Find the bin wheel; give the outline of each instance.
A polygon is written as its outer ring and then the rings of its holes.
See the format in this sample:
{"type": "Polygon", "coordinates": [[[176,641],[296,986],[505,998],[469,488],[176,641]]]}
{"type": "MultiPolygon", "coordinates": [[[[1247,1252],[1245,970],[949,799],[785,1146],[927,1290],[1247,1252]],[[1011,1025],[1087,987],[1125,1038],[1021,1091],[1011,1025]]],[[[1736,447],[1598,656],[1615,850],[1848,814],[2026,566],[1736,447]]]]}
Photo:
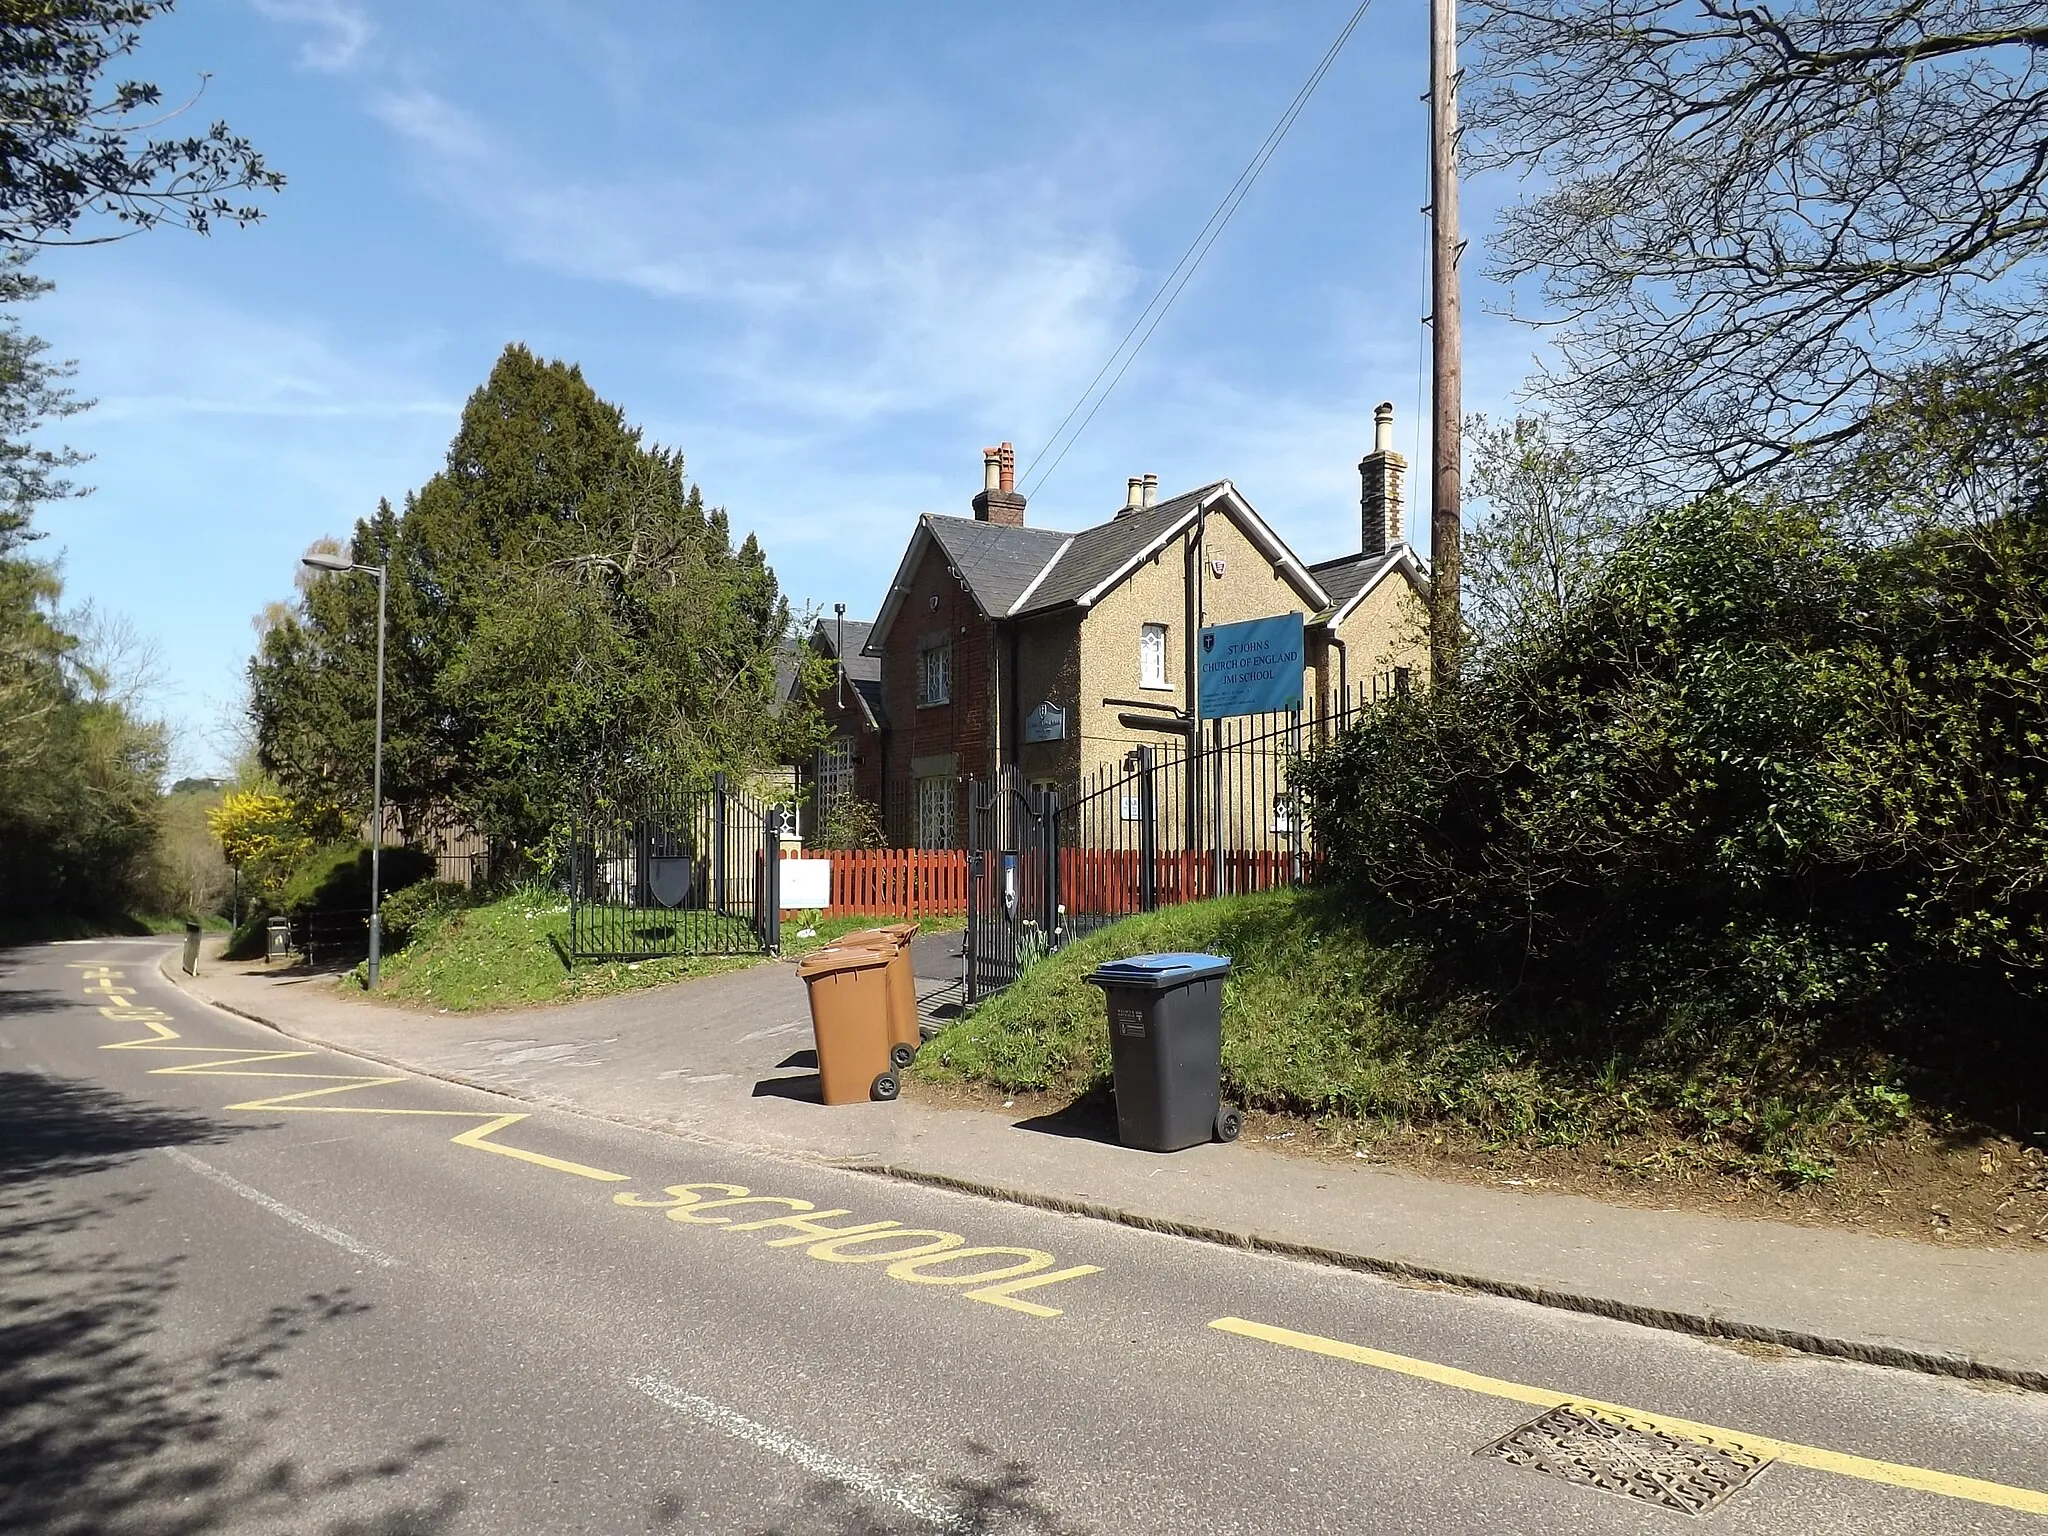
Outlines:
{"type": "Polygon", "coordinates": [[[900,1089],[899,1081],[894,1072],[883,1072],[876,1077],[871,1086],[871,1099],[885,1102],[894,1100],[898,1097],[900,1089]]]}
{"type": "Polygon", "coordinates": [[[907,1043],[898,1042],[891,1047],[891,1059],[894,1069],[899,1072],[909,1067],[914,1059],[917,1048],[907,1043]]]}
{"type": "Polygon", "coordinates": [[[1235,1141],[1241,1132],[1243,1119],[1241,1110],[1233,1106],[1226,1105],[1219,1108],[1214,1125],[1215,1140],[1226,1143],[1235,1141]]]}

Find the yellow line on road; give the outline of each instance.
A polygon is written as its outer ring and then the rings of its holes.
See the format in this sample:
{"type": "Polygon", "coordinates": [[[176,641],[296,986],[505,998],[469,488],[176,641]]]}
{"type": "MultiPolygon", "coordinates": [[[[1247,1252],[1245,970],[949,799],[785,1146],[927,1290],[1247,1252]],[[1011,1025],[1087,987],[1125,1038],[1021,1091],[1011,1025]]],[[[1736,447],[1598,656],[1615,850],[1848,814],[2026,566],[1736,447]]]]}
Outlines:
{"type": "Polygon", "coordinates": [[[629,1176],[602,1170],[578,1163],[487,1140],[498,1131],[529,1117],[512,1112],[451,1138],[455,1144],[495,1153],[589,1179],[606,1182],[626,1182],[629,1176]]]}
{"type": "MultiPolygon", "coordinates": [[[[326,1086],[225,1105],[227,1111],[318,1113],[471,1119],[482,1122],[450,1139],[452,1144],[505,1156],[564,1173],[603,1182],[626,1182],[629,1176],[495,1142],[487,1138],[527,1118],[529,1114],[359,1105],[313,1104],[305,1101],[412,1082],[409,1077],[289,1071],[238,1070],[258,1064],[303,1059],[323,1054],[313,1050],[250,1051],[245,1048],[170,1043],[182,1038],[158,1009],[128,1006],[100,1010],[108,1017],[140,1024],[151,1032],[145,1037],[102,1045],[102,1050],[133,1050],[207,1054],[212,1060],[151,1069],[150,1075],[209,1076],[327,1082],[326,1086]]],[[[88,992],[129,990],[111,986],[119,971],[95,967],[103,973],[100,988],[86,987],[88,992]]]]}
{"type": "Polygon", "coordinates": [[[1235,1317],[1212,1320],[1212,1329],[1546,1409],[1575,1406],[1621,1417],[1633,1426],[1829,1473],[2048,1517],[2048,1493],[1933,1470],[1886,1462],[1640,1411],[1570,1394],[1484,1376],[1445,1365],[1235,1317]]]}

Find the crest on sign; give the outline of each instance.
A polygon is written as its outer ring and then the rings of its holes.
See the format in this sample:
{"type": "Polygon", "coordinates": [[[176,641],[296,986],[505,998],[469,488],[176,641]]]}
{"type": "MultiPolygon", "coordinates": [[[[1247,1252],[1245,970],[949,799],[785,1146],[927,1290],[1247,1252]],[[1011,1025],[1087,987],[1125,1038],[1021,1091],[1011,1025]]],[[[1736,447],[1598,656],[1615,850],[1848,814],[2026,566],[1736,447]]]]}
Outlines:
{"type": "Polygon", "coordinates": [[[1026,717],[1024,727],[1024,740],[1028,743],[1058,741],[1066,739],[1066,711],[1046,700],[1032,710],[1026,717]]]}

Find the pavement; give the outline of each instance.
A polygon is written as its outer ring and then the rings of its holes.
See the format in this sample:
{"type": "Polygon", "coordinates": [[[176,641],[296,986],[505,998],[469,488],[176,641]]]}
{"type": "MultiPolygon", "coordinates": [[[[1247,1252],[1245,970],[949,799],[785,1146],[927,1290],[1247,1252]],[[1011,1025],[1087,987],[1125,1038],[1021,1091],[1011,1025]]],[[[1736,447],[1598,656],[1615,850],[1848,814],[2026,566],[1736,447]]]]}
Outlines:
{"type": "MultiPolygon", "coordinates": [[[[776,1152],[691,1140],[293,1042],[170,984],[160,939],[48,944],[0,955],[0,1529],[23,1536],[482,1536],[510,1532],[711,1532],[766,1536],[1182,1536],[1192,1531],[1251,1536],[1635,1536],[1695,1508],[1728,1536],[2020,1536],[2048,1520],[2048,1395],[1807,1355],[1783,1355],[877,1176],[797,1149],[794,1127],[823,1108],[767,1092],[755,1130],[776,1152]]],[[[799,1073],[780,1029],[787,975],[768,968],[709,1026],[709,983],[610,1009],[563,1029],[556,1014],[451,1022],[437,1044],[527,1092],[651,1080],[681,1123],[724,1115],[751,1092],[657,1076],[708,1034],[690,1074],[777,1083],[799,1073]]],[[[865,1105],[830,1117],[871,1154],[919,1145],[913,1116],[865,1105]]],[[[1110,1158],[1129,1169],[1232,1168],[1230,1149],[1223,1158],[1110,1158]]],[[[317,998],[316,985],[257,980],[257,999],[317,998]]],[[[1016,1143],[1062,1141],[983,1117],[1016,1143]]],[[[367,1005],[349,1010],[359,1029],[390,1020],[367,1005]]]]}
{"type": "MultiPolygon", "coordinates": [[[[297,1038],[544,1105],[721,1146],[838,1166],[1133,1226],[1670,1329],[2048,1391],[2048,1252],[1940,1248],[1895,1238],[1686,1211],[1621,1207],[1578,1196],[1442,1182],[1388,1167],[1285,1156],[1246,1143],[1203,1146],[1164,1156],[1117,1146],[1088,1124],[902,1101],[827,1108],[819,1104],[804,987],[786,961],[640,993],[543,1010],[442,1016],[347,1000],[320,976],[203,963],[199,978],[175,977],[191,993],[297,1038]]],[[[957,934],[917,940],[920,993],[936,996],[957,972],[957,934]]]]}

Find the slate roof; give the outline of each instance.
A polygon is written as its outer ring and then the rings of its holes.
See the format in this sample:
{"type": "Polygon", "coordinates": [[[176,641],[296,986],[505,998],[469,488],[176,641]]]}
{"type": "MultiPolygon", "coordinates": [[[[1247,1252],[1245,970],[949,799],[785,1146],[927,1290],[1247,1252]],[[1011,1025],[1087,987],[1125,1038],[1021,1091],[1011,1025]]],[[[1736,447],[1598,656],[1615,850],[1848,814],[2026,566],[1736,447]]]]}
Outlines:
{"type": "Polygon", "coordinates": [[[879,683],[881,672],[881,658],[862,654],[873,627],[872,622],[821,618],[816,621],[815,632],[820,649],[828,656],[832,655],[837,634],[843,628],[845,642],[844,669],[848,680],[856,682],[871,681],[879,683]]]}
{"type": "Polygon", "coordinates": [[[1077,601],[1121,569],[1193,509],[1227,482],[1219,481],[1159,503],[1149,509],[1124,515],[1076,534],[1018,613],[1039,613],[1077,601]]]}
{"type": "Polygon", "coordinates": [[[926,513],[922,520],[984,613],[994,618],[1004,615],[1067,541],[1070,535],[1046,528],[1012,526],[926,513]]]}
{"type": "Polygon", "coordinates": [[[1315,618],[1320,621],[1330,620],[1345,612],[1359,595],[1377,583],[1383,576],[1406,561],[1417,578],[1422,575],[1420,563],[1406,545],[1399,545],[1384,554],[1352,554],[1317,563],[1309,568],[1330,597],[1330,604],[1315,618]]]}
{"type": "MultiPolygon", "coordinates": [[[[866,707],[871,720],[879,729],[886,729],[888,723],[883,701],[883,686],[879,675],[871,678],[853,676],[852,659],[849,659],[848,680],[866,707]]],[[[878,657],[875,661],[874,671],[879,674],[880,665],[878,657]]]]}

